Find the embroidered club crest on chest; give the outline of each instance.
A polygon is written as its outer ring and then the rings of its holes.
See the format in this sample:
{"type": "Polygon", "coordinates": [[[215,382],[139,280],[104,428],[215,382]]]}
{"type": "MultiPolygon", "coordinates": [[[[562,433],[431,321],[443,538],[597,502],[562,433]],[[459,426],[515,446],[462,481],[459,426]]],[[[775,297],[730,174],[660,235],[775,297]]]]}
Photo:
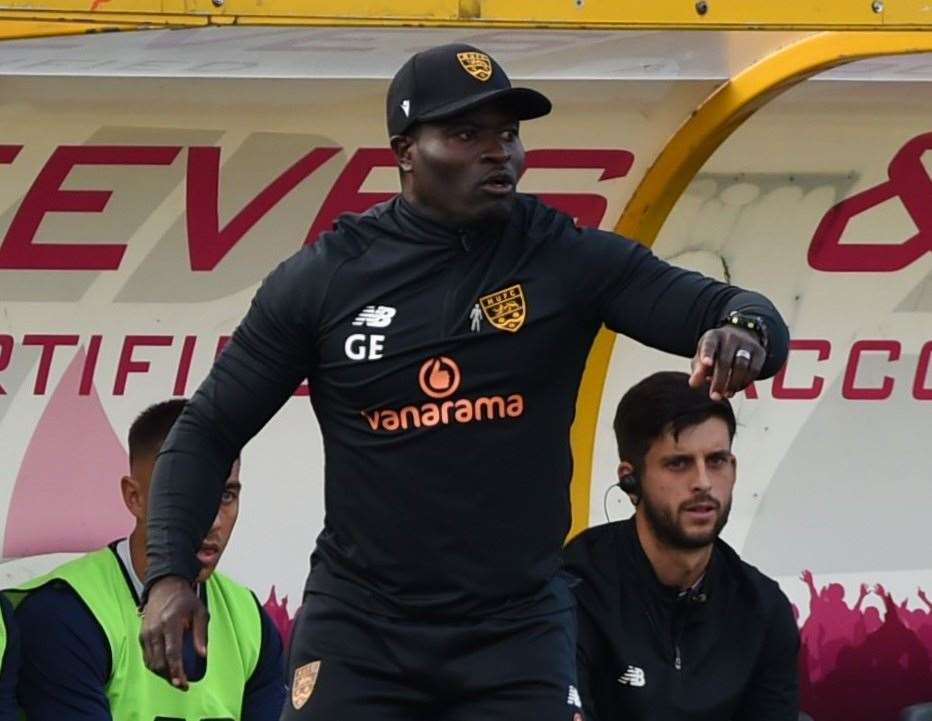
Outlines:
{"type": "Polygon", "coordinates": [[[292,702],[293,706],[297,711],[302,708],[313,693],[318,677],[321,661],[318,660],[301,666],[295,670],[292,686],[292,702]]]}
{"type": "Polygon", "coordinates": [[[479,298],[479,302],[485,317],[492,326],[500,330],[515,333],[523,326],[526,317],[527,305],[522,286],[518,284],[479,298]]]}
{"type": "Polygon", "coordinates": [[[483,82],[487,81],[491,78],[493,70],[489,56],[480,52],[462,52],[457,54],[457,58],[464,69],[475,78],[483,82]]]}

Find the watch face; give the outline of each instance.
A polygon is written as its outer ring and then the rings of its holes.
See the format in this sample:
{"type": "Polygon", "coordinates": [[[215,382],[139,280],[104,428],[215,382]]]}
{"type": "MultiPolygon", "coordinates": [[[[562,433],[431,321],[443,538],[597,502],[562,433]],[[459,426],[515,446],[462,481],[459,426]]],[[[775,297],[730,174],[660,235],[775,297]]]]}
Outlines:
{"type": "Polygon", "coordinates": [[[765,323],[761,317],[754,315],[737,312],[731,312],[728,317],[728,323],[735,326],[749,331],[755,334],[763,347],[767,349],[767,335],[765,323]]]}

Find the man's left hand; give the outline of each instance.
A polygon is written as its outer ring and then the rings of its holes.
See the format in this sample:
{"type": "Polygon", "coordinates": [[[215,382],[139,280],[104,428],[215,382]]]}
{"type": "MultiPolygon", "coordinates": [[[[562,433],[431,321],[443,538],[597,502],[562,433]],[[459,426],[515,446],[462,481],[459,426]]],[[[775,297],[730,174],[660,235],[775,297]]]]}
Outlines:
{"type": "Polygon", "coordinates": [[[699,341],[696,354],[691,361],[691,375],[689,381],[690,386],[697,388],[706,382],[710,383],[709,396],[714,400],[731,397],[737,392],[745,388],[758,377],[766,359],[766,352],[755,334],[747,330],[731,326],[724,326],[706,332],[699,341]]]}

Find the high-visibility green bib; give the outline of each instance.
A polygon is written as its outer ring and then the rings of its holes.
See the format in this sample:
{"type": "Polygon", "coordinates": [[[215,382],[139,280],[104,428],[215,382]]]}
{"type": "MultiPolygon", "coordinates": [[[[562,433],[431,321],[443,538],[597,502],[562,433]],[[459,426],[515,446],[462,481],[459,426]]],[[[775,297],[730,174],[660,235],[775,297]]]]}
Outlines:
{"type": "Polygon", "coordinates": [[[188,691],[181,691],[145,667],[139,637],[141,621],[130,584],[114,551],[104,548],[62,565],[49,574],[33,580],[8,593],[16,604],[24,594],[56,580],[66,582],[85,603],[106,635],[111,653],[111,672],[106,689],[113,721],[240,721],[245,685],[258,664],[261,646],[261,620],[257,602],[250,591],[218,573],[213,573],[205,583],[209,615],[207,667],[202,679],[190,683],[188,691]]]}
{"type": "Polygon", "coordinates": [[[7,642],[7,634],[6,623],[2,616],[2,613],[0,613],[0,662],[5,658],[5,653],[7,642]]]}

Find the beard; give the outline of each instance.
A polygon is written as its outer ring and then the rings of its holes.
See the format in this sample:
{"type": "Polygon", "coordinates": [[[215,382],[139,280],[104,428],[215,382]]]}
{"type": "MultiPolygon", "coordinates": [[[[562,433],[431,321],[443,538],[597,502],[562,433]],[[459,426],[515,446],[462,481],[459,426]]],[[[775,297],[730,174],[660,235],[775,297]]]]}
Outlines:
{"type": "Polygon", "coordinates": [[[648,495],[642,495],[639,507],[643,509],[645,518],[656,536],[666,546],[679,550],[695,550],[709,546],[716,540],[727,522],[731,508],[731,498],[722,504],[708,496],[691,499],[675,510],[654,504],[648,495]],[[685,505],[701,502],[715,503],[717,507],[717,517],[712,527],[708,531],[688,532],[681,521],[685,505]]]}

